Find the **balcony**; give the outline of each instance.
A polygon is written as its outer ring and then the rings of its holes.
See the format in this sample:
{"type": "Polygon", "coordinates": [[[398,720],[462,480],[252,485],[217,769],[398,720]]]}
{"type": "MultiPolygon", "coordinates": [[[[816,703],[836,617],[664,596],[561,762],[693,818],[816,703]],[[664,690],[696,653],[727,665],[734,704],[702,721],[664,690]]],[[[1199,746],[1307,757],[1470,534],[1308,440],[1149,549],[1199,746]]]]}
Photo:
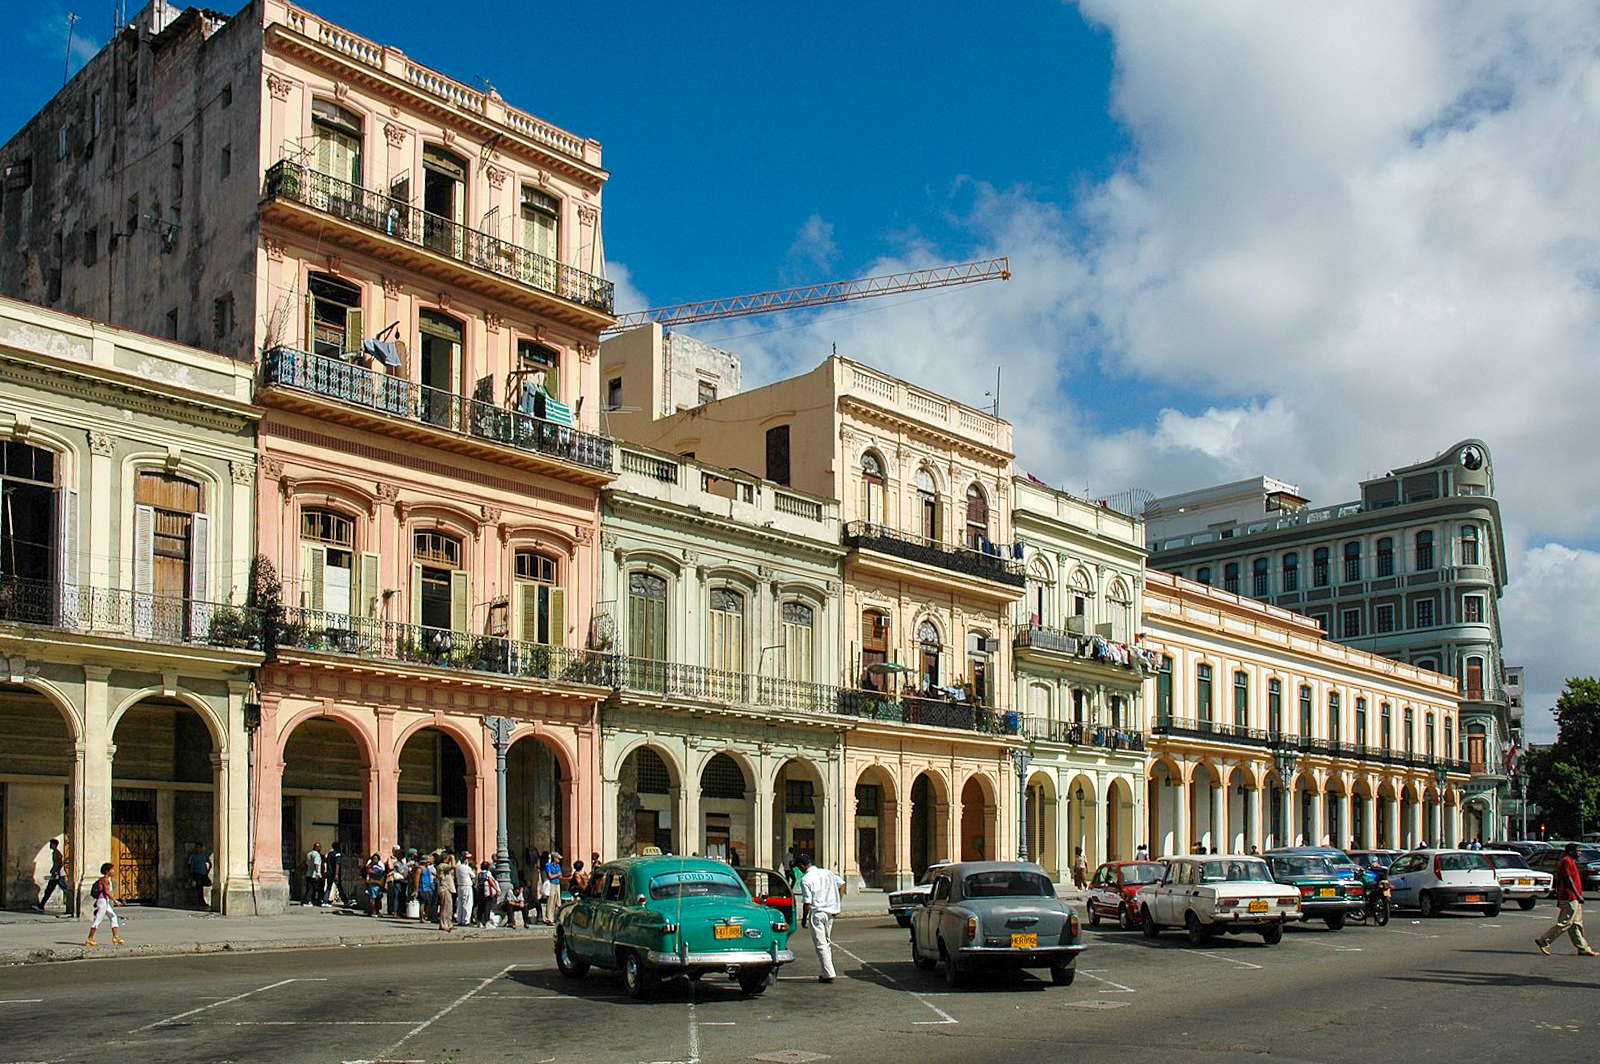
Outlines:
{"type": "Polygon", "coordinates": [[[264,353],[260,381],[262,388],[287,388],[417,425],[531,454],[542,455],[607,473],[612,469],[612,440],[522,413],[419,384],[359,364],[279,346],[264,353]]]}
{"type": "Polygon", "coordinates": [[[1076,747],[1086,747],[1110,751],[1130,751],[1141,752],[1145,750],[1145,738],[1142,732],[1063,721],[1053,721],[1029,717],[1022,720],[1020,730],[1022,735],[1032,740],[1076,747]]]}
{"type": "Polygon", "coordinates": [[[1441,765],[1451,774],[1466,774],[1468,766],[1465,762],[1401,751],[1388,751],[1367,745],[1251,728],[1222,722],[1165,716],[1158,716],[1151,730],[1152,736],[1168,736],[1267,749],[1295,751],[1301,755],[1372,764],[1383,764],[1436,771],[1441,765]]]}
{"type": "Polygon", "coordinates": [[[614,284],[495,236],[421,209],[403,200],[324,174],[292,160],[283,160],[267,168],[263,186],[263,200],[297,204],[400,244],[422,250],[496,278],[608,316],[613,316],[614,284]]]}
{"type": "Polygon", "coordinates": [[[1018,650],[1029,649],[1053,652],[1071,656],[1077,655],[1084,636],[1074,633],[1035,624],[1031,624],[1017,629],[1014,638],[1014,648],[1018,650]]]}
{"type": "Polygon", "coordinates": [[[0,578],[0,625],[14,625],[172,646],[201,647],[259,652],[263,644],[259,614],[245,607],[184,598],[15,577],[0,578]]]}
{"type": "Polygon", "coordinates": [[[1017,629],[1014,636],[1014,649],[1019,652],[1032,651],[1065,656],[1089,662],[1100,663],[1142,674],[1142,670],[1155,671],[1157,666],[1154,656],[1134,646],[1103,637],[1047,627],[1036,624],[1028,624],[1017,629]]]}
{"type": "Polygon", "coordinates": [[[1019,588],[1025,586],[1025,573],[1021,562],[998,554],[943,543],[866,522],[850,522],[844,530],[843,545],[849,550],[867,550],[1019,588]]]}

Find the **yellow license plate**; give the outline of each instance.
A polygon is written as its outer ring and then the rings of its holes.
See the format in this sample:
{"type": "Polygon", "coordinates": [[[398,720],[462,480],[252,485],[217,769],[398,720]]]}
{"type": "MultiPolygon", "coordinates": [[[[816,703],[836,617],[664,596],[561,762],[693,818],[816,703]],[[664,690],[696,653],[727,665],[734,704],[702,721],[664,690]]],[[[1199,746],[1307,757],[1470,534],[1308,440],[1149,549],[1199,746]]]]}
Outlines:
{"type": "Polygon", "coordinates": [[[1037,933],[1016,933],[1011,936],[1011,947],[1019,949],[1030,949],[1037,948],[1038,940],[1037,933]]]}
{"type": "Polygon", "coordinates": [[[1532,881],[1528,879],[1518,879],[1515,884],[1519,887],[1528,887],[1533,885],[1532,881]]]}
{"type": "Polygon", "coordinates": [[[1319,888],[1318,896],[1325,898],[1334,897],[1338,894],[1336,888],[1328,888],[1319,888]]]}
{"type": "Polygon", "coordinates": [[[743,928],[738,925],[717,925],[714,930],[714,937],[719,940],[732,939],[741,939],[743,936],[743,928]]]}
{"type": "Polygon", "coordinates": [[[1249,913],[1266,913],[1269,909],[1269,901],[1264,900],[1254,900],[1249,903],[1249,913]]]}

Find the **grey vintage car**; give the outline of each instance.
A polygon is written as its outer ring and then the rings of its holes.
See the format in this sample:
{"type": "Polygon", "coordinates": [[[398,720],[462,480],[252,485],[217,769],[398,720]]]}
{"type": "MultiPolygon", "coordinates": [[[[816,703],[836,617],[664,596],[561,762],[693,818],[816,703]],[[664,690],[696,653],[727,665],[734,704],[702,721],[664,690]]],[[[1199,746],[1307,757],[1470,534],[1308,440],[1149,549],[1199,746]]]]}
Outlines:
{"type": "Polygon", "coordinates": [[[1054,885],[1041,866],[1030,862],[959,862],[938,870],[925,903],[912,915],[911,956],[916,967],[928,970],[943,962],[947,984],[959,987],[967,972],[975,970],[1050,968],[1053,984],[1066,986],[1073,982],[1075,957],[1085,948],[1081,943],[1079,919],[1069,904],[1057,897],[1054,885]]]}

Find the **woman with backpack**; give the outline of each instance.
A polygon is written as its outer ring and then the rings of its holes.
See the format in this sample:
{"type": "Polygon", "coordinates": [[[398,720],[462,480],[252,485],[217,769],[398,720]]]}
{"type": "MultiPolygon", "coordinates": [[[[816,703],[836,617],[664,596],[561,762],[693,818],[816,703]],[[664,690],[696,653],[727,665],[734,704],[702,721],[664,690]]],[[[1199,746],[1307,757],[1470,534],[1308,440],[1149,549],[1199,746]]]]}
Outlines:
{"type": "Polygon", "coordinates": [[[114,865],[108,862],[101,866],[101,875],[91,887],[91,897],[94,907],[94,914],[85,944],[89,948],[97,947],[96,932],[103,921],[109,919],[112,930],[112,939],[114,945],[124,945],[125,941],[120,935],[120,921],[115,909],[115,884],[111,874],[114,865]]]}

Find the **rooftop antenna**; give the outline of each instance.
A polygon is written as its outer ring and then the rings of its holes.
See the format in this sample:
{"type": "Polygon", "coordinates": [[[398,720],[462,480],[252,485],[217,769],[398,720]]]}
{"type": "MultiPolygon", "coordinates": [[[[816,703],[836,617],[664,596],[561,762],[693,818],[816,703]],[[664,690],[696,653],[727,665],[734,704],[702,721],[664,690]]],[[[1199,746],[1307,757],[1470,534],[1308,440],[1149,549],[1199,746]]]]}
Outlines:
{"type": "Polygon", "coordinates": [[[80,15],[70,12],[67,16],[67,35],[64,62],[63,85],[67,85],[70,75],[70,63],[73,37],[73,33],[76,22],[80,20],[80,15]]]}
{"type": "Polygon", "coordinates": [[[1000,400],[1001,376],[1001,368],[997,364],[996,373],[996,382],[993,391],[985,391],[984,396],[992,399],[991,408],[993,416],[998,419],[999,404],[1000,400]]]}

